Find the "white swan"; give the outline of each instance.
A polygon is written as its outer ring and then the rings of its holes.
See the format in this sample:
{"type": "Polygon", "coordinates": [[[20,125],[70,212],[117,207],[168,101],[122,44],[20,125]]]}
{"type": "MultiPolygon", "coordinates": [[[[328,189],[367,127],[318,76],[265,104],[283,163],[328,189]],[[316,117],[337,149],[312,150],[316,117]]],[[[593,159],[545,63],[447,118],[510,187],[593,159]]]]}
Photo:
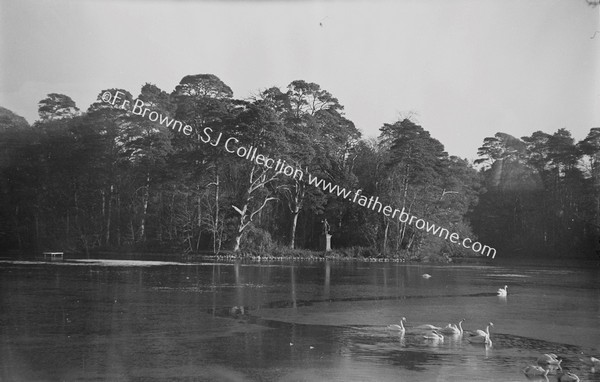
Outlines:
{"type": "Polygon", "coordinates": [[[492,346],[492,342],[489,336],[475,336],[473,337],[466,338],[469,343],[476,344],[484,344],[487,346],[492,346]]]}
{"type": "Polygon", "coordinates": [[[445,327],[441,329],[441,333],[449,335],[462,335],[463,333],[462,322],[466,320],[464,319],[463,319],[459,321],[458,326],[450,323],[445,327]]]}
{"type": "Polygon", "coordinates": [[[507,296],[507,285],[505,285],[504,288],[499,288],[497,292],[498,296],[503,296],[503,297],[507,296]]]}
{"type": "Polygon", "coordinates": [[[424,336],[425,339],[433,340],[438,341],[442,341],[444,340],[444,336],[435,330],[434,329],[431,333],[424,336]]]}
{"type": "Polygon", "coordinates": [[[489,322],[486,328],[486,331],[480,330],[481,329],[476,330],[476,336],[490,336],[490,331],[489,333],[490,326],[492,327],[495,325],[491,322],[489,322]]]}
{"type": "Polygon", "coordinates": [[[455,335],[460,334],[460,330],[459,329],[456,325],[450,323],[448,324],[439,331],[443,334],[450,335],[455,335]]]}
{"type": "Polygon", "coordinates": [[[440,330],[443,328],[428,324],[424,324],[422,325],[416,326],[415,329],[428,330],[440,330]]]}
{"type": "Polygon", "coordinates": [[[405,328],[403,322],[407,320],[406,319],[405,317],[402,317],[399,325],[397,324],[388,325],[387,329],[398,331],[402,333],[403,335],[405,332],[405,328]]]}
{"type": "Polygon", "coordinates": [[[423,278],[428,279],[432,277],[430,274],[425,273],[425,274],[422,275],[423,278]]]}
{"type": "Polygon", "coordinates": [[[486,328],[486,331],[481,330],[477,330],[477,335],[467,338],[467,341],[471,343],[481,343],[492,346],[492,342],[490,336],[489,328],[494,325],[491,321],[486,328]]]}
{"type": "Polygon", "coordinates": [[[528,377],[539,376],[547,376],[549,371],[549,370],[542,368],[544,367],[532,365],[528,365],[523,371],[528,377]]]}
{"type": "Polygon", "coordinates": [[[537,363],[540,365],[555,365],[562,369],[560,363],[561,365],[562,360],[559,360],[557,356],[555,354],[551,353],[546,353],[548,354],[544,354],[539,357],[538,356],[537,363]]]}

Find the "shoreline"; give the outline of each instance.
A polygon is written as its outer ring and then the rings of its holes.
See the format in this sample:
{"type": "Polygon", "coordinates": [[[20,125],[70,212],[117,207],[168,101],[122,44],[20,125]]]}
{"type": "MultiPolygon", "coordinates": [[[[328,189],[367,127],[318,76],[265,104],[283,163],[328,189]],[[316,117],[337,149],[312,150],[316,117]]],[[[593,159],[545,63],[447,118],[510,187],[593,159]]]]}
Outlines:
{"type": "MultiPolygon", "coordinates": [[[[446,264],[485,261],[490,258],[481,256],[453,258],[446,256],[424,257],[414,256],[382,256],[376,253],[364,255],[364,248],[346,248],[327,252],[302,249],[276,248],[266,253],[258,253],[254,251],[244,251],[236,252],[227,250],[216,254],[210,251],[204,251],[196,253],[160,252],[127,251],[111,250],[93,250],[88,253],[81,251],[65,250],[63,258],[51,260],[47,258],[48,262],[57,262],[78,259],[103,259],[126,260],[146,260],[155,258],[161,261],[221,261],[234,262],[238,261],[256,263],[283,262],[321,262],[325,261],[342,262],[381,263],[424,264],[446,264]]],[[[0,259],[21,260],[43,260],[42,251],[8,251],[0,255],[0,259]]]]}

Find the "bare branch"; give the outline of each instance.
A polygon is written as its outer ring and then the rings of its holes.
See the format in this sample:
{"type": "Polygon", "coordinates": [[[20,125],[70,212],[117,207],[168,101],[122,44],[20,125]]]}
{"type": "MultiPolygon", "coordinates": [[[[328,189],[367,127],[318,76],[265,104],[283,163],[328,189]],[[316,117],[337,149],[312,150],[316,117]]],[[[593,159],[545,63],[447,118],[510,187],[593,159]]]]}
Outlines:
{"type": "Polygon", "coordinates": [[[232,208],[239,214],[243,217],[246,213],[247,209],[247,206],[244,206],[244,210],[243,211],[239,209],[239,208],[234,205],[232,205],[232,208]]]}
{"type": "Polygon", "coordinates": [[[440,198],[441,201],[443,197],[447,194],[459,194],[459,192],[457,191],[447,191],[444,189],[440,198]]]}
{"type": "Polygon", "coordinates": [[[261,207],[254,211],[250,216],[249,220],[252,221],[252,220],[254,216],[255,215],[263,209],[270,200],[275,200],[278,198],[274,197],[269,197],[265,199],[261,207]]]}

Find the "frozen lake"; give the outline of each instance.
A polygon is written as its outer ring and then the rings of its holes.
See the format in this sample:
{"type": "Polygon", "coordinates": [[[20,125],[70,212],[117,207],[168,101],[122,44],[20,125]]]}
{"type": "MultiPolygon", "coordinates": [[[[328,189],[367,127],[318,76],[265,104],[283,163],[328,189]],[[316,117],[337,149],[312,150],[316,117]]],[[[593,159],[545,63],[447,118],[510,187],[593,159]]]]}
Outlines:
{"type": "Polygon", "coordinates": [[[332,262],[300,263],[182,263],[175,261],[115,261],[97,260],[53,262],[34,262],[0,259],[1,332],[0,341],[0,381],[162,381],[166,380],[205,381],[528,381],[521,370],[543,353],[554,353],[564,360],[562,365],[586,381],[600,381],[600,373],[578,359],[590,355],[600,358],[600,269],[597,264],[578,268],[552,266],[462,265],[446,266],[332,262]],[[442,341],[427,340],[416,326],[426,324],[441,326],[464,319],[465,330],[484,329],[489,321],[495,323],[491,330],[492,347],[471,344],[461,337],[447,337],[442,341]],[[388,324],[398,324],[402,316],[407,318],[405,336],[387,329],[388,324]],[[495,290],[508,284],[508,297],[498,297],[495,290]]]}

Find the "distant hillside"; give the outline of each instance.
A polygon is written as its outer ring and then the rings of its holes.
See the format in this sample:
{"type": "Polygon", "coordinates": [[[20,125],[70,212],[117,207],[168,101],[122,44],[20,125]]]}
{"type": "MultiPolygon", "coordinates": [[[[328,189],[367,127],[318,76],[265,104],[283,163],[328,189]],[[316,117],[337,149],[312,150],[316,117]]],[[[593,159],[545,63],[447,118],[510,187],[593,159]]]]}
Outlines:
{"type": "Polygon", "coordinates": [[[30,126],[26,119],[5,108],[0,106],[0,131],[2,131],[11,128],[24,128],[30,126]]]}

